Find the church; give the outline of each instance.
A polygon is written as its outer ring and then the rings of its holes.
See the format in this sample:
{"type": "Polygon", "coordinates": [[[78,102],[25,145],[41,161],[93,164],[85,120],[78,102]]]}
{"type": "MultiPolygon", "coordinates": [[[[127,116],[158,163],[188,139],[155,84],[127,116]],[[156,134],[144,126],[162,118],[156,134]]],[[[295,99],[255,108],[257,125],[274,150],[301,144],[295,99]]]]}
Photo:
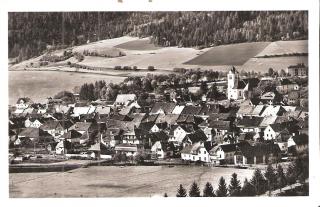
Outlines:
{"type": "Polygon", "coordinates": [[[254,78],[244,79],[240,79],[240,77],[239,73],[234,66],[232,66],[227,76],[228,80],[228,99],[231,100],[243,100],[248,99],[252,97],[252,92],[253,88],[258,86],[259,80],[260,79],[254,78]]]}

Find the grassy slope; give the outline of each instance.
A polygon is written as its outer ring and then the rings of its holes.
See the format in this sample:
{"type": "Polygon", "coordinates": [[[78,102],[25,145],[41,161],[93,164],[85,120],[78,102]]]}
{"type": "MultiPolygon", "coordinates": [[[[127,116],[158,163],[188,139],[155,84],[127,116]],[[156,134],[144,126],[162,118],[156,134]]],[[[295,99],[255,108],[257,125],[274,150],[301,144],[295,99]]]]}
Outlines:
{"type": "Polygon", "coordinates": [[[267,42],[256,42],[252,43],[243,43],[230,45],[226,45],[214,47],[208,51],[201,55],[193,59],[186,62],[185,64],[192,65],[208,65],[241,65],[260,52],[270,43],[267,42]]]}
{"type": "Polygon", "coordinates": [[[148,38],[142,38],[144,39],[140,39],[127,42],[114,46],[117,48],[129,50],[156,50],[162,48],[162,47],[155,46],[155,45],[150,43],[150,39],[148,38]]]}

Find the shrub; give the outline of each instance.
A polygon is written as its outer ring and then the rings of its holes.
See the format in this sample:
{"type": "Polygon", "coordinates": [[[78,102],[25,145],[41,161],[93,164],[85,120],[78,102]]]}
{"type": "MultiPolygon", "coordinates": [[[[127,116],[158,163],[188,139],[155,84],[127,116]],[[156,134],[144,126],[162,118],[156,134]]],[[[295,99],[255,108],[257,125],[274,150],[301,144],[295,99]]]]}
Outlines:
{"type": "Polygon", "coordinates": [[[150,71],[154,71],[155,69],[155,67],[153,66],[148,66],[148,70],[150,71]]]}

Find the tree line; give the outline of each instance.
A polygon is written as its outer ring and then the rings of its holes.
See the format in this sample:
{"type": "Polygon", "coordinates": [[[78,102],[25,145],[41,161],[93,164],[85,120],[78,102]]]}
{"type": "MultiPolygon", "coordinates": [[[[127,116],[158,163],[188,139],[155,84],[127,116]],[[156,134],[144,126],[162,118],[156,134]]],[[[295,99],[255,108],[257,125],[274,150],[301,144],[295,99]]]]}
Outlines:
{"type": "Polygon", "coordinates": [[[284,40],[307,39],[308,33],[308,15],[307,11],[216,11],[212,12],[10,12],[8,20],[8,30],[9,58],[17,58],[17,62],[39,55],[48,49],[49,44],[52,49],[84,44],[90,42],[99,40],[119,37],[125,35],[129,35],[142,37],[151,36],[152,43],[162,46],[203,47],[243,42],[284,40]]]}
{"type": "MultiPolygon", "coordinates": [[[[256,169],[253,174],[252,178],[249,181],[246,177],[242,186],[240,181],[238,178],[236,173],[232,173],[229,185],[228,186],[224,178],[225,177],[220,177],[217,190],[215,192],[212,185],[209,181],[206,183],[202,192],[202,194],[198,185],[194,180],[188,192],[180,183],[179,188],[178,186],[176,197],[219,197],[224,197],[255,196],[265,194],[266,192],[270,192],[277,189],[280,189],[280,193],[283,187],[294,184],[298,181],[303,183],[308,176],[308,159],[299,157],[296,161],[290,164],[285,173],[280,163],[275,170],[270,163],[263,174],[260,169],[256,169]]],[[[163,196],[168,197],[167,192],[163,196]]]]}

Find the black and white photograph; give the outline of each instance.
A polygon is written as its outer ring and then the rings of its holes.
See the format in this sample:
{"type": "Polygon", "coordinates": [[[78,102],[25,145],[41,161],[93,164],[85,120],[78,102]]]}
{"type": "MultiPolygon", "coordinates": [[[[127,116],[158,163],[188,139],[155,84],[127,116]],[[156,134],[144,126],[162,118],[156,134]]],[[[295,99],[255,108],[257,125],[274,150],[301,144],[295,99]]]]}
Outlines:
{"type": "Polygon", "coordinates": [[[319,128],[313,128],[313,134],[309,134],[309,113],[318,116],[319,105],[309,104],[314,98],[309,91],[320,85],[309,85],[310,79],[319,69],[310,64],[310,21],[310,11],[306,9],[280,9],[276,9],[186,10],[165,11],[159,10],[141,11],[117,10],[45,11],[7,11],[7,70],[8,100],[2,107],[7,107],[7,114],[3,114],[7,128],[4,138],[8,151],[1,156],[6,157],[8,176],[8,198],[97,198],[176,197],[284,197],[307,198],[311,195],[309,184],[319,188],[313,195],[320,193],[320,183],[312,183],[310,165],[318,166],[319,154],[310,154],[311,148],[319,149],[319,139],[319,128]]]}

